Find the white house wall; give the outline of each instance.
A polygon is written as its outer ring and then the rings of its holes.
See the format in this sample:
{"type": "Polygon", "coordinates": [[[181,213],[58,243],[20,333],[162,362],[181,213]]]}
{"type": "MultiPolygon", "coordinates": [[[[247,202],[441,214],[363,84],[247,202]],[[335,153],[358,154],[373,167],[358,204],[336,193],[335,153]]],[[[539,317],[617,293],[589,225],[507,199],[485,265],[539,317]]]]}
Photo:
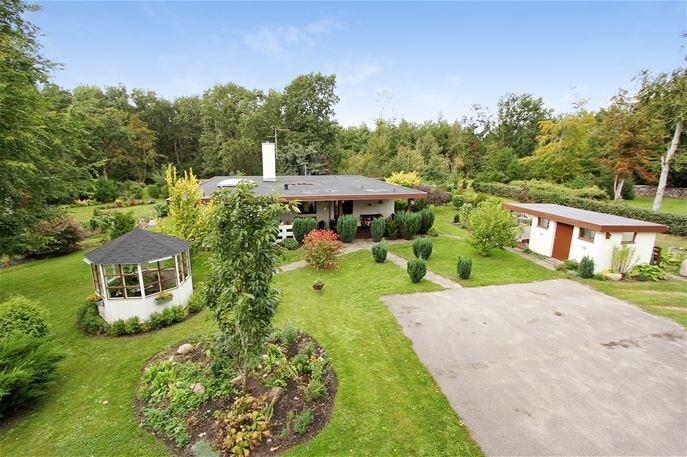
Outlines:
{"type": "MultiPolygon", "coordinates": [[[[358,222],[360,225],[359,216],[365,214],[381,214],[386,218],[392,215],[395,209],[394,200],[371,200],[367,201],[353,201],[353,210],[352,214],[358,218],[358,222]]],[[[284,214],[280,219],[285,223],[291,223],[295,217],[314,217],[318,221],[325,221],[326,225],[330,220],[335,218],[334,207],[336,202],[332,201],[318,201],[316,204],[316,214],[309,214],[297,215],[293,213],[284,214]]]]}
{"type": "Polygon", "coordinates": [[[99,311],[102,317],[109,323],[122,319],[126,320],[137,315],[143,321],[148,320],[151,314],[175,306],[186,306],[193,292],[192,276],[189,276],[179,287],[166,291],[172,294],[172,299],[162,304],[158,304],[154,301],[158,294],[151,295],[144,298],[118,299],[103,299],[103,305],[99,307],[99,311]]]}
{"type": "Polygon", "coordinates": [[[539,254],[550,257],[552,254],[554,236],[556,228],[556,221],[550,221],[548,230],[538,226],[539,217],[534,216],[532,219],[529,242],[529,248],[533,251],[539,254]]]}
{"type": "MultiPolygon", "coordinates": [[[[574,226],[573,235],[569,258],[579,261],[585,256],[588,256],[594,260],[595,264],[595,273],[602,271],[611,269],[613,249],[622,246],[622,232],[610,232],[610,237],[606,239],[606,232],[596,232],[593,243],[583,240],[579,238],[579,226],[574,226]]],[[[626,245],[635,249],[635,264],[646,263],[650,263],[652,257],[656,234],[651,232],[638,232],[635,237],[635,243],[626,245]]]]}

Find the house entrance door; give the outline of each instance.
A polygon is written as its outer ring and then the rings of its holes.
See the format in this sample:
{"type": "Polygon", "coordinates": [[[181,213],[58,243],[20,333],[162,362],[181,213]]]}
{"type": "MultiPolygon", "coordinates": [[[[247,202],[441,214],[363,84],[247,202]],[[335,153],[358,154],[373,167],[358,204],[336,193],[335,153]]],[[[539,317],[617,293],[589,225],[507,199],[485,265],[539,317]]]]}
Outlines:
{"type": "Polygon", "coordinates": [[[552,257],[562,261],[568,260],[572,238],[573,231],[573,227],[574,226],[558,222],[557,221],[555,234],[553,242],[552,257]]]}

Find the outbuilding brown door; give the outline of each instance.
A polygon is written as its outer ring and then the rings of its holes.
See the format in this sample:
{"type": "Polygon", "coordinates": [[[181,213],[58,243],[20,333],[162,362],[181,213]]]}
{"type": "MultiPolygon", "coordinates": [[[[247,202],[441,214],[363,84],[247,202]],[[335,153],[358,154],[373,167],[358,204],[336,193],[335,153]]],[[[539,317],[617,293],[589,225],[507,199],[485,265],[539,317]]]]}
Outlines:
{"type": "Polygon", "coordinates": [[[568,259],[572,238],[573,230],[573,226],[558,222],[556,225],[556,229],[553,243],[552,256],[553,258],[564,261],[568,259]]]}

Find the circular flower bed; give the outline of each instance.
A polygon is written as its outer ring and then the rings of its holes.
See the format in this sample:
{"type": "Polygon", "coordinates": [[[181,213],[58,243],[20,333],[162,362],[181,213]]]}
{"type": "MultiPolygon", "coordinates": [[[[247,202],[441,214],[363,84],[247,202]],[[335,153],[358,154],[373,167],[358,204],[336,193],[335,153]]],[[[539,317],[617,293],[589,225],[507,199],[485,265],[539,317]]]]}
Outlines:
{"type": "Polygon", "coordinates": [[[328,362],[326,353],[315,340],[288,325],[276,334],[265,344],[263,354],[245,378],[237,374],[219,339],[206,338],[177,345],[148,360],[142,372],[137,394],[137,413],[141,426],[163,440],[177,456],[277,455],[289,448],[312,438],[326,425],[331,413],[336,387],[335,373],[328,362]]]}

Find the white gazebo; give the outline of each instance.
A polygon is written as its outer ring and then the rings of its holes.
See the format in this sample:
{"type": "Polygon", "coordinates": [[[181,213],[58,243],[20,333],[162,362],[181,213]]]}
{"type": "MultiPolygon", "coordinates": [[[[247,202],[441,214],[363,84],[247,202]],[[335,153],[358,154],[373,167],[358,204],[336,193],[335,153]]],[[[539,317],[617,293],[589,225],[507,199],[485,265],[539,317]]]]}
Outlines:
{"type": "Polygon", "coordinates": [[[193,292],[189,251],[190,242],[172,236],[140,229],[136,229],[109,242],[85,255],[83,260],[91,266],[93,285],[96,292],[103,299],[98,305],[99,313],[108,323],[137,316],[142,320],[147,320],[152,313],[177,305],[185,306],[193,292]]]}

